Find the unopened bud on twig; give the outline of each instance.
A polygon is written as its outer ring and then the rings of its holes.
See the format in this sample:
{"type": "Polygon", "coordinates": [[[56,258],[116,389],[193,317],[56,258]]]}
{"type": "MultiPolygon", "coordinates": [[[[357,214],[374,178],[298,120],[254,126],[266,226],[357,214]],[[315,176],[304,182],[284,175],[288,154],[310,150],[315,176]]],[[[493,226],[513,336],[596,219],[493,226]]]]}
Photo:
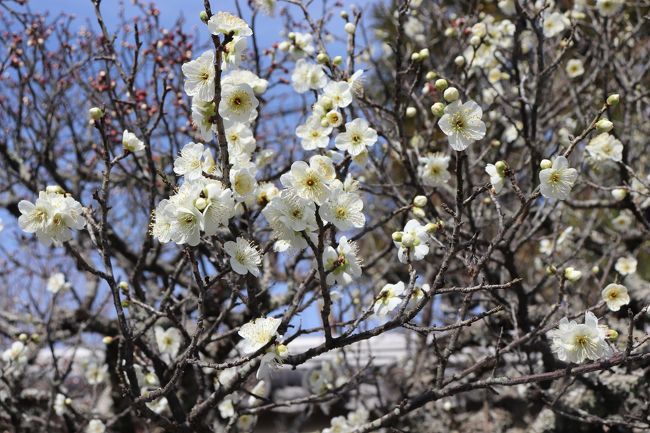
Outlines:
{"type": "Polygon", "coordinates": [[[607,103],[607,105],[614,106],[618,105],[620,101],[620,95],[618,94],[613,94],[609,95],[606,101],[607,103]]]}
{"type": "Polygon", "coordinates": [[[434,103],[431,107],[431,111],[433,115],[437,117],[441,117],[444,114],[445,104],[444,104],[440,102],[436,102],[438,103],[434,103]]]}
{"type": "Polygon", "coordinates": [[[459,99],[459,92],[457,88],[453,87],[449,87],[444,91],[443,96],[446,101],[451,103],[459,99]]]}
{"type": "Polygon", "coordinates": [[[96,107],[92,107],[89,111],[89,115],[91,119],[96,121],[97,120],[101,119],[104,115],[104,113],[100,108],[96,107]]]}
{"type": "Polygon", "coordinates": [[[602,119],[597,122],[595,126],[596,126],[597,131],[602,133],[604,132],[608,132],[612,130],[614,126],[612,122],[607,119],[602,119]]]}

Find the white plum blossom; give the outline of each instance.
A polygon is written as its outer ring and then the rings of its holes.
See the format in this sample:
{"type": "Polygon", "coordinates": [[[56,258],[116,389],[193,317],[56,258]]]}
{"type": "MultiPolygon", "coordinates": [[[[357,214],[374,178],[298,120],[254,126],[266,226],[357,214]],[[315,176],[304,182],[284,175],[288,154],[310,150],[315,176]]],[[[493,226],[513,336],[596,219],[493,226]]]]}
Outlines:
{"type": "Polygon", "coordinates": [[[487,164],[485,169],[486,173],[490,176],[490,183],[491,183],[495,193],[498,194],[500,193],[504,185],[505,181],[505,174],[503,169],[500,170],[496,165],[492,164],[487,164]]]}
{"type": "Polygon", "coordinates": [[[256,142],[250,126],[244,123],[229,123],[225,123],[225,133],[228,145],[229,156],[230,155],[234,156],[242,154],[250,154],[255,150],[256,142]]]}
{"type": "Polygon", "coordinates": [[[243,339],[242,351],[247,354],[250,354],[256,352],[269,343],[273,338],[277,336],[277,331],[282,321],[281,319],[270,317],[261,317],[242,325],[238,333],[243,339]]]}
{"type": "Polygon", "coordinates": [[[624,4],[624,0],[596,0],[596,8],[601,15],[606,17],[610,17],[616,14],[623,8],[624,4]]]}
{"type": "Polygon", "coordinates": [[[241,167],[230,171],[230,180],[233,190],[235,199],[239,201],[243,201],[253,193],[257,186],[257,182],[255,178],[255,172],[254,167],[248,166],[250,167],[241,167]]]}
{"type": "Polygon", "coordinates": [[[310,90],[317,90],[326,86],[328,81],[327,77],[321,66],[317,64],[308,62],[303,59],[299,59],[296,63],[294,70],[291,77],[293,89],[298,93],[304,93],[310,90]]]}
{"type": "Polygon", "coordinates": [[[62,273],[58,272],[51,275],[48,279],[46,287],[48,291],[54,294],[64,291],[70,288],[70,284],[66,282],[65,275],[62,273]]]}
{"type": "Polygon", "coordinates": [[[241,37],[245,37],[252,36],[252,30],[244,20],[228,12],[220,11],[211,16],[207,24],[209,31],[214,35],[224,35],[234,37],[238,36],[241,37]]]}
{"type": "Polygon", "coordinates": [[[343,236],[339,239],[338,247],[335,250],[332,246],[328,246],[323,253],[323,260],[325,269],[328,273],[326,279],[327,284],[331,285],[335,284],[345,285],[349,284],[356,278],[360,277],[362,273],[361,267],[357,255],[357,249],[356,244],[348,241],[347,237],[343,236]]]}
{"type": "Polygon", "coordinates": [[[424,225],[423,227],[416,219],[410,219],[404,227],[400,240],[394,240],[395,246],[398,246],[398,258],[401,263],[407,263],[408,258],[415,261],[422,260],[429,253],[428,238],[429,236],[424,225]]]}
{"type": "Polygon", "coordinates": [[[570,24],[569,19],[560,12],[555,11],[550,13],[544,14],[543,31],[545,38],[551,38],[563,32],[570,24]]]}
{"type": "Polygon", "coordinates": [[[202,140],[207,141],[211,140],[213,137],[215,129],[215,125],[213,123],[213,118],[216,114],[215,102],[211,101],[204,101],[197,98],[193,98],[191,107],[192,111],[191,118],[192,116],[192,124],[197,128],[202,140]]]}
{"type": "Polygon", "coordinates": [[[53,409],[57,416],[63,416],[66,410],[67,406],[66,402],[67,398],[64,394],[58,393],[55,398],[53,405],[53,409]]]}
{"type": "Polygon", "coordinates": [[[246,38],[242,37],[234,37],[231,41],[226,44],[224,54],[223,52],[222,69],[225,71],[229,71],[238,68],[243,58],[245,58],[247,47],[247,42],[246,38]]]}
{"type": "Polygon", "coordinates": [[[201,178],[204,171],[207,171],[209,164],[209,160],[206,156],[210,153],[209,149],[205,149],[202,143],[189,142],[180,150],[180,156],[175,159],[174,164],[174,171],[178,176],[183,176],[188,180],[195,180],[201,178]]]}
{"type": "Polygon", "coordinates": [[[448,182],[451,176],[448,170],[448,168],[450,157],[441,153],[434,153],[425,157],[421,157],[419,161],[420,162],[419,173],[420,176],[424,185],[434,187],[443,185],[448,182]]]}
{"type": "Polygon", "coordinates": [[[232,417],[235,415],[235,411],[232,399],[227,398],[222,401],[217,407],[219,411],[220,416],[223,418],[227,419],[232,417]]]}
{"type": "Polygon", "coordinates": [[[571,59],[567,62],[566,69],[567,75],[571,78],[575,78],[580,76],[584,74],[584,69],[582,61],[579,59],[571,59]]]}
{"type": "Polygon", "coordinates": [[[611,283],[606,286],[601,292],[602,298],[606,303],[608,308],[612,311],[619,311],[622,306],[629,304],[630,298],[627,288],[621,284],[611,283]]]}
{"type": "Polygon", "coordinates": [[[622,161],[623,144],[613,136],[606,132],[604,132],[591,139],[589,143],[585,148],[592,159],[599,162],[609,160],[617,162],[622,161]]]}
{"type": "Polygon", "coordinates": [[[275,0],[253,0],[253,5],[257,8],[263,11],[266,15],[270,16],[274,16],[277,3],[277,1],[275,0]]]}
{"type": "Polygon", "coordinates": [[[106,429],[105,425],[101,420],[97,419],[93,419],[91,420],[90,420],[86,428],[85,433],[105,433],[106,429]]]}
{"type": "Polygon", "coordinates": [[[564,200],[568,197],[578,175],[577,170],[569,167],[567,159],[563,156],[558,156],[553,161],[551,167],[541,170],[539,174],[540,184],[540,193],[546,198],[552,198],[560,200],[564,200]]]}
{"type": "Polygon", "coordinates": [[[395,284],[386,284],[381,290],[373,307],[375,314],[379,316],[386,316],[397,307],[401,304],[402,300],[401,296],[404,294],[405,288],[405,283],[401,281],[395,284]]]}
{"type": "Polygon", "coordinates": [[[570,321],[565,317],[560,321],[558,329],[555,329],[548,332],[548,336],[551,340],[551,347],[560,361],[575,363],[581,363],[588,359],[594,361],[610,355],[612,350],[605,340],[605,334],[602,328],[598,327],[598,320],[592,312],[588,311],[585,314],[584,324],[578,324],[574,320],[570,321]]]}
{"type": "Polygon", "coordinates": [[[187,95],[203,101],[211,101],[214,99],[215,87],[214,81],[215,77],[214,58],[214,52],[211,50],[207,50],[196,59],[182,65],[182,71],[184,75],[184,89],[187,95]]]}
{"type": "Polygon", "coordinates": [[[345,124],[345,132],[338,134],[335,140],[335,144],[336,148],[342,151],[346,151],[353,156],[357,156],[366,151],[368,147],[374,145],[377,140],[377,133],[374,129],[370,128],[368,123],[365,119],[357,118],[345,124]]]}
{"type": "Polygon", "coordinates": [[[195,246],[199,244],[200,240],[200,232],[204,222],[202,213],[190,202],[185,202],[174,208],[173,213],[170,230],[171,240],[179,245],[186,244],[190,246],[195,246]]]}
{"type": "Polygon", "coordinates": [[[300,59],[303,57],[310,56],[315,53],[315,49],[312,43],[313,39],[313,35],[309,33],[304,33],[294,32],[293,35],[292,41],[288,48],[289,52],[294,59],[300,59]]]}
{"type": "Polygon", "coordinates": [[[630,275],[635,273],[637,269],[637,260],[633,257],[622,257],[617,260],[615,266],[615,270],[620,274],[625,276],[630,275]]]}
{"type": "Polygon", "coordinates": [[[57,245],[72,239],[72,230],[80,230],[85,227],[86,222],[83,216],[83,209],[77,201],[69,195],[52,192],[41,191],[35,204],[25,200],[19,201],[18,208],[21,213],[18,222],[21,229],[28,233],[35,233],[38,239],[46,245],[52,244],[57,245]]]}
{"type": "Polygon", "coordinates": [[[230,84],[222,86],[221,99],[218,109],[219,115],[226,119],[235,122],[248,122],[254,119],[257,115],[257,109],[259,102],[254,93],[252,88],[247,84],[242,83],[238,84],[230,84]]]}
{"type": "Polygon", "coordinates": [[[444,110],[444,114],[438,122],[439,127],[448,137],[449,143],[452,148],[457,151],[463,151],[473,142],[482,139],[486,133],[486,124],[481,120],[482,114],[482,109],[477,103],[471,100],[464,103],[459,99],[446,106],[444,110]]]}
{"type": "Polygon", "coordinates": [[[301,144],[304,150],[314,150],[318,148],[326,148],[330,141],[330,135],[332,131],[332,127],[330,126],[323,127],[319,121],[312,117],[303,125],[299,125],[296,129],[296,134],[301,140],[301,144]]]}
{"type": "Polygon", "coordinates": [[[328,97],[331,101],[334,107],[344,108],[350,105],[352,101],[352,95],[351,88],[350,84],[344,81],[337,82],[331,81],[325,86],[323,90],[324,96],[328,97]]]}
{"type": "Polygon", "coordinates": [[[23,365],[27,363],[29,354],[30,352],[28,347],[21,341],[14,341],[9,348],[5,350],[2,354],[1,358],[3,362],[8,363],[14,363],[19,365],[23,365]]]}
{"type": "Polygon", "coordinates": [[[207,184],[201,192],[199,197],[194,201],[194,205],[200,211],[202,211],[202,217],[203,229],[208,236],[215,234],[219,227],[227,226],[229,219],[234,216],[235,208],[235,203],[232,192],[229,188],[224,189],[221,183],[217,181],[212,181],[207,184]]]}
{"type": "Polygon", "coordinates": [[[172,360],[177,355],[181,345],[182,339],[182,335],[180,331],[174,327],[170,327],[165,330],[160,326],[156,326],[154,330],[156,342],[159,350],[162,354],[168,354],[172,360]]]}
{"type": "Polygon", "coordinates": [[[309,165],[303,161],[297,161],[292,164],[290,172],[282,175],[280,179],[283,185],[296,193],[299,197],[313,201],[319,205],[325,202],[330,194],[329,180],[325,177],[322,169],[312,161],[309,165]]]}
{"type": "Polygon", "coordinates": [[[324,221],[331,222],[337,228],[342,231],[349,230],[353,228],[362,228],[365,224],[366,218],[363,212],[363,202],[360,196],[355,193],[346,192],[336,187],[332,192],[328,200],[319,209],[319,214],[324,221]]]}
{"type": "Polygon", "coordinates": [[[272,199],[262,212],[268,222],[273,230],[274,237],[277,239],[275,246],[276,251],[284,251],[288,249],[302,249],[308,246],[301,232],[311,233],[317,229],[317,225],[315,215],[315,206],[312,200],[304,199],[300,197],[290,190],[283,190],[280,194],[272,199]]]}
{"type": "Polygon", "coordinates": [[[251,243],[242,237],[238,237],[235,242],[231,241],[224,242],[224,250],[230,257],[230,265],[235,272],[241,275],[245,275],[249,272],[256,277],[260,275],[259,267],[260,267],[262,260],[260,253],[251,243]]]}
{"type": "Polygon", "coordinates": [[[364,94],[364,86],[365,78],[363,75],[365,71],[361,69],[356,71],[352,74],[348,80],[349,85],[350,84],[353,95],[357,97],[362,97],[364,94]]]}
{"type": "Polygon", "coordinates": [[[143,151],[145,148],[144,143],[133,133],[125,129],[123,132],[122,141],[123,146],[124,150],[133,153],[137,153],[143,151]]]}

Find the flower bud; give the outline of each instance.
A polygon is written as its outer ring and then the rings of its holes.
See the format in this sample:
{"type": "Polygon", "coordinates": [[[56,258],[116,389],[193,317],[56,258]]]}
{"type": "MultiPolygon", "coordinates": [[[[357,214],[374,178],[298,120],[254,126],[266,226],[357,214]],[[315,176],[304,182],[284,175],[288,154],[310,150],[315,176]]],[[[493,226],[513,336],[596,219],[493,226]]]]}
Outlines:
{"type": "Polygon", "coordinates": [[[544,169],[548,169],[552,167],[552,162],[548,159],[543,159],[540,163],[540,168],[544,170],[544,169]]]}
{"type": "Polygon", "coordinates": [[[599,266],[595,265],[591,268],[591,272],[594,274],[596,274],[600,272],[600,270],[599,266]]]}
{"type": "Polygon", "coordinates": [[[445,104],[444,104],[440,102],[435,102],[431,107],[431,111],[433,115],[437,117],[441,117],[444,114],[445,104]]]}
{"type": "Polygon", "coordinates": [[[294,32],[292,32],[288,33],[288,36],[287,36],[289,40],[293,40],[297,37],[296,36],[294,32]]]}
{"type": "Polygon", "coordinates": [[[289,50],[290,46],[290,43],[286,41],[283,41],[279,43],[278,48],[279,49],[282,51],[286,51],[289,50]]]}
{"type": "Polygon", "coordinates": [[[50,193],[65,194],[65,191],[61,186],[57,185],[48,185],[46,188],[46,192],[50,193]]]}
{"type": "Polygon", "coordinates": [[[403,235],[404,233],[400,231],[397,231],[392,233],[392,237],[393,241],[398,242],[402,242],[403,235]]]}
{"type": "Polygon", "coordinates": [[[72,404],[72,400],[71,398],[67,398],[64,400],[64,404],[68,406],[70,406],[72,404]]]}
{"type": "Polygon", "coordinates": [[[430,81],[434,80],[437,76],[437,73],[433,71],[429,71],[428,73],[427,71],[426,77],[425,75],[426,80],[430,81]]]}
{"type": "Polygon", "coordinates": [[[619,334],[616,330],[612,329],[607,329],[606,333],[605,331],[606,338],[612,341],[616,341],[619,335],[619,334]]]}
{"type": "Polygon", "coordinates": [[[37,344],[40,343],[41,339],[39,334],[36,333],[32,333],[30,336],[31,341],[37,344]]]}
{"type": "Polygon", "coordinates": [[[490,145],[497,148],[501,146],[501,144],[500,140],[496,139],[492,139],[490,142],[490,145]]]}
{"type": "Polygon", "coordinates": [[[121,302],[121,306],[124,308],[128,308],[130,306],[130,302],[128,300],[124,300],[121,302]]]}
{"type": "Polygon", "coordinates": [[[582,272],[572,267],[567,267],[564,272],[564,276],[568,281],[573,282],[577,281],[581,278],[582,274],[582,272]]]}
{"type": "Polygon", "coordinates": [[[205,23],[206,22],[209,20],[209,16],[207,12],[204,10],[200,12],[199,15],[200,20],[205,23]]]}
{"type": "Polygon", "coordinates": [[[595,125],[598,132],[602,133],[604,132],[608,132],[612,130],[614,126],[612,122],[607,119],[601,119],[595,125]]]}
{"type": "Polygon", "coordinates": [[[129,286],[127,282],[125,281],[121,281],[120,283],[119,281],[118,287],[122,292],[127,293],[129,289],[129,286]]]}
{"type": "Polygon", "coordinates": [[[505,170],[507,167],[507,163],[506,165],[505,161],[498,161],[495,163],[495,167],[496,169],[498,174],[503,177],[505,176],[505,170]]]}
{"type": "Polygon", "coordinates": [[[423,218],[426,216],[425,212],[422,208],[418,207],[414,207],[411,211],[412,211],[413,215],[419,218],[423,218]]]}
{"type": "Polygon", "coordinates": [[[416,116],[417,112],[416,108],[411,106],[408,106],[406,110],[406,117],[408,118],[412,118],[416,116]]]}
{"type": "Polygon", "coordinates": [[[452,27],[447,27],[444,32],[444,36],[449,37],[454,37],[457,33],[456,29],[452,27]]]}
{"type": "Polygon", "coordinates": [[[341,12],[340,10],[340,17],[343,19],[348,19],[349,15],[346,11],[342,10],[341,12]]]}
{"type": "Polygon", "coordinates": [[[21,333],[18,338],[21,342],[26,342],[28,339],[29,338],[27,334],[25,333],[21,333]]]}
{"type": "Polygon", "coordinates": [[[444,79],[437,79],[434,84],[435,88],[439,91],[444,91],[448,86],[448,82],[444,79]]]}
{"type": "Polygon", "coordinates": [[[545,270],[548,275],[552,275],[556,273],[557,272],[557,268],[553,265],[548,265],[545,270]]]}
{"type": "Polygon", "coordinates": [[[320,64],[324,64],[328,62],[329,60],[329,58],[327,54],[322,52],[317,55],[317,62],[320,64]]]}
{"type": "Polygon", "coordinates": [[[348,34],[352,34],[355,32],[356,28],[356,27],[353,23],[349,22],[347,22],[344,27],[344,29],[348,34]]]}
{"type": "Polygon", "coordinates": [[[202,197],[200,197],[195,200],[195,206],[199,211],[203,211],[207,206],[208,204],[208,200],[202,197]]]}
{"type": "Polygon", "coordinates": [[[454,64],[455,62],[456,66],[461,67],[465,64],[465,59],[464,57],[459,55],[454,60],[454,64]]]}
{"type": "Polygon", "coordinates": [[[612,196],[617,200],[623,200],[627,195],[627,190],[623,188],[616,188],[611,191],[612,196]]]}
{"type": "Polygon", "coordinates": [[[89,111],[89,115],[91,119],[96,121],[100,119],[104,116],[104,112],[98,107],[92,107],[89,111]]]}
{"type": "Polygon", "coordinates": [[[411,54],[411,60],[413,60],[415,62],[419,62],[421,59],[420,54],[418,52],[411,54]]]}
{"type": "Polygon", "coordinates": [[[402,237],[401,243],[403,247],[408,248],[415,246],[416,239],[414,235],[410,233],[404,233],[402,237]]]}
{"type": "Polygon", "coordinates": [[[444,91],[443,96],[446,101],[451,103],[459,99],[459,92],[457,88],[453,87],[449,87],[444,91]]]}
{"type": "Polygon", "coordinates": [[[333,60],[333,64],[337,66],[341,65],[343,62],[343,60],[341,56],[335,56],[333,60]]]}
{"type": "Polygon", "coordinates": [[[606,101],[608,106],[615,106],[619,104],[620,100],[620,95],[618,94],[612,94],[610,95],[609,95],[606,101]]]}
{"type": "Polygon", "coordinates": [[[436,223],[429,223],[425,225],[425,228],[426,232],[430,234],[434,233],[440,228],[438,224],[436,223]]]}
{"type": "Polygon", "coordinates": [[[282,344],[278,344],[276,347],[276,352],[279,357],[283,359],[287,357],[289,354],[288,348],[286,345],[282,344]]]}
{"type": "Polygon", "coordinates": [[[419,55],[421,59],[422,60],[426,59],[429,57],[430,53],[428,48],[423,48],[425,49],[420,50],[419,55]]]}
{"type": "Polygon", "coordinates": [[[422,208],[420,207],[422,207],[426,206],[427,202],[428,201],[426,196],[423,195],[419,195],[415,197],[413,201],[414,206],[422,208]]]}
{"type": "Polygon", "coordinates": [[[113,337],[109,336],[105,336],[104,338],[103,336],[102,342],[106,345],[108,345],[112,343],[113,341],[113,337]]]}
{"type": "Polygon", "coordinates": [[[475,47],[481,44],[481,38],[478,36],[474,36],[472,37],[471,38],[469,42],[470,44],[471,45],[475,47]]]}

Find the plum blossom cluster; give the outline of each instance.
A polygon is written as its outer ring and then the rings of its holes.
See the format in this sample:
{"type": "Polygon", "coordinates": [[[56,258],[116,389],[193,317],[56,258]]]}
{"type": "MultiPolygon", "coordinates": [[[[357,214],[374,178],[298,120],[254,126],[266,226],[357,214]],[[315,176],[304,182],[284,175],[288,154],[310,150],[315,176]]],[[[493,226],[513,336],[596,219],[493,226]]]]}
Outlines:
{"type": "Polygon", "coordinates": [[[21,215],[18,220],[20,228],[27,233],[35,233],[38,239],[46,245],[59,245],[72,239],[73,230],[80,230],[84,228],[86,223],[81,204],[57,186],[52,186],[40,192],[35,204],[23,199],[18,205],[21,215]]]}

